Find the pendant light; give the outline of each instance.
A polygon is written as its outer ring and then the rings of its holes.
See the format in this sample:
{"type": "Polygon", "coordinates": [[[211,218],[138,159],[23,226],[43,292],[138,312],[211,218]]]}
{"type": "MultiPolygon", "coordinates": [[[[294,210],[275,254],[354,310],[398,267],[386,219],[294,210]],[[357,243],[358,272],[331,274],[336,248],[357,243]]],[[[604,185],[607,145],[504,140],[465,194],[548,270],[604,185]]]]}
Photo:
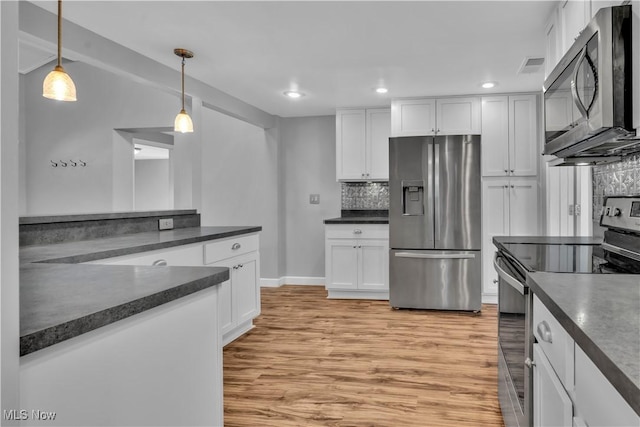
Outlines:
{"type": "Polygon", "coordinates": [[[61,64],[62,56],[61,57],[62,43],[62,0],[58,0],[58,31],[57,35],[58,39],[57,54],[57,64],[54,69],[46,77],[43,83],[43,96],[46,98],[63,101],[76,101],[76,90],[74,82],[65,71],[61,64]]]}
{"type": "Polygon", "coordinates": [[[193,123],[190,117],[187,113],[184,106],[185,104],[184,78],[184,74],[185,58],[191,58],[194,56],[193,52],[185,49],[178,48],[174,49],[174,53],[178,56],[182,57],[182,69],[181,73],[182,79],[181,84],[182,82],[182,108],[178,115],[176,116],[174,126],[174,131],[184,133],[193,132],[193,123]]]}

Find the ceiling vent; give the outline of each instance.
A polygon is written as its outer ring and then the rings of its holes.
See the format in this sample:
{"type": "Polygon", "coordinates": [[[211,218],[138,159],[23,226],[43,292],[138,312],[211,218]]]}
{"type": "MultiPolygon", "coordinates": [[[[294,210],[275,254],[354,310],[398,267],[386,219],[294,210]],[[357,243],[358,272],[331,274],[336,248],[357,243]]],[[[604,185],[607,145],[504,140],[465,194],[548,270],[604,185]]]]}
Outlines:
{"type": "Polygon", "coordinates": [[[541,71],[544,64],[544,58],[536,58],[526,57],[520,67],[517,73],[520,74],[530,74],[537,73],[541,71]]]}

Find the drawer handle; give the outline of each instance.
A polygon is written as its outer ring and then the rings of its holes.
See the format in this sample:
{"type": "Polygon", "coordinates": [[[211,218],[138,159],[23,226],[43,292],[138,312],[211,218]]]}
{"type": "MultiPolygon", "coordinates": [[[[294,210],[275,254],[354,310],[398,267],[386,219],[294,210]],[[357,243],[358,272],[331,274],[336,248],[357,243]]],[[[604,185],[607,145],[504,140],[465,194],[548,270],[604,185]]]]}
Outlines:
{"type": "Polygon", "coordinates": [[[239,243],[234,243],[231,248],[233,250],[237,250],[241,248],[241,244],[239,243]]]}
{"type": "Polygon", "coordinates": [[[362,234],[362,230],[360,229],[354,229],[354,234],[362,234]]]}
{"type": "Polygon", "coordinates": [[[167,266],[167,261],[163,259],[161,259],[154,261],[152,264],[152,266],[167,266]]]}
{"type": "Polygon", "coordinates": [[[550,343],[552,343],[552,334],[549,326],[547,322],[545,321],[541,321],[537,326],[537,331],[543,341],[550,343]]]}

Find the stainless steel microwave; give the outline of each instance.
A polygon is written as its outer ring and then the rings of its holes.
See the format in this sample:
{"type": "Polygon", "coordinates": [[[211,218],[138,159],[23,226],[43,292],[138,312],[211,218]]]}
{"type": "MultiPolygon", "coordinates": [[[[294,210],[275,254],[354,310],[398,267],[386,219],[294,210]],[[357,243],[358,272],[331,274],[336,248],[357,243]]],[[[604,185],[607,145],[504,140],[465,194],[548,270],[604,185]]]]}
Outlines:
{"type": "Polygon", "coordinates": [[[623,155],[640,150],[640,140],[635,137],[632,121],[632,54],[631,5],[601,8],[544,82],[545,136],[544,154],[553,155],[557,157],[589,160],[623,155]]]}

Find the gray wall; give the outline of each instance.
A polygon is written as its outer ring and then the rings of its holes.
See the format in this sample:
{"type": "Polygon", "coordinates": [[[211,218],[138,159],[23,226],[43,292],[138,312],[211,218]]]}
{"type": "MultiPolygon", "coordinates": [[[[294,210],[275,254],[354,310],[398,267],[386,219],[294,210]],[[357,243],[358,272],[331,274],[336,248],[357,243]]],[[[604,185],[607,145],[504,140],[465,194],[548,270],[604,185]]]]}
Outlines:
{"type": "Polygon", "coordinates": [[[284,206],[286,218],[285,240],[286,256],[286,269],[285,276],[324,277],[324,230],[323,219],[340,216],[341,200],[341,186],[336,180],[335,169],[335,116],[321,116],[319,117],[285,118],[280,120],[280,136],[283,153],[283,182],[284,206]],[[309,205],[309,195],[313,193],[320,194],[320,205],[309,205]]]}
{"type": "Polygon", "coordinates": [[[140,159],[135,161],[135,183],[134,210],[142,211],[147,210],[165,210],[173,208],[171,201],[170,194],[173,190],[170,186],[170,167],[168,159],[140,159]]]}
{"type": "Polygon", "coordinates": [[[261,265],[261,278],[280,278],[280,271],[278,259],[280,251],[278,172],[278,142],[260,128],[209,109],[202,108],[202,182],[201,217],[202,225],[259,225],[263,227],[260,237],[261,265]]]}

